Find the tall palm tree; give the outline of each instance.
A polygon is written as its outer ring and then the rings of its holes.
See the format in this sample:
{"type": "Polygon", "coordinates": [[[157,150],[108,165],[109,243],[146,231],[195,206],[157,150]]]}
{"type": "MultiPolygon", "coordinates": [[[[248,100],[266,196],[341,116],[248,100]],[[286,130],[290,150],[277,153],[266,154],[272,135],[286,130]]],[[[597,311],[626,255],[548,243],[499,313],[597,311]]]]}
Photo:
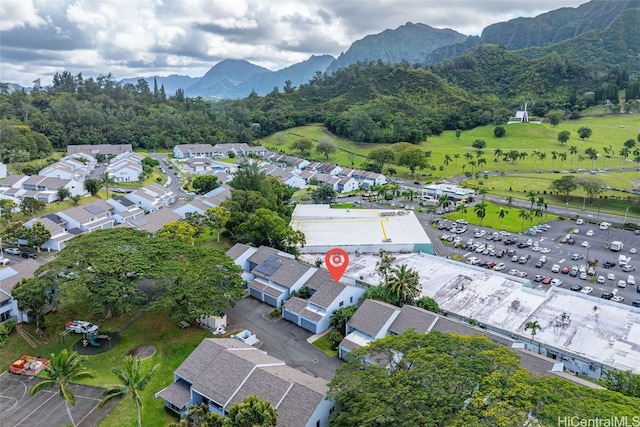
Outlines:
{"type": "Polygon", "coordinates": [[[456,205],[455,211],[460,213],[460,219],[462,219],[463,215],[466,214],[467,210],[466,207],[464,203],[460,203],[456,205]]]}
{"type": "Polygon", "coordinates": [[[529,219],[532,217],[531,212],[530,210],[527,210],[523,208],[522,208],[519,210],[518,217],[522,219],[521,230],[522,233],[524,229],[524,223],[525,219],[529,219]]]}
{"type": "Polygon", "coordinates": [[[569,153],[571,154],[570,169],[573,169],[573,162],[574,158],[578,151],[577,148],[577,146],[572,146],[570,147],[569,148],[569,153]]]}
{"type": "Polygon", "coordinates": [[[625,163],[630,154],[630,152],[629,148],[625,147],[624,147],[619,151],[619,155],[620,155],[622,159],[620,169],[622,171],[624,167],[624,163],[625,163]]]}
{"type": "Polygon", "coordinates": [[[534,342],[535,335],[536,335],[538,330],[542,329],[541,325],[536,321],[530,321],[525,324],[525,331],[530,330],[532,342],[534,342]]]}
{"type": "Polygon", "coordinates": [[[135,403],[137,412],[138,427],[141,427],[141,415],[140,410],[143,405],[140,393],[148,384],[154,372],[159,367],[159,363],[145,373],[140,369],[140,360],[133,356],[127,355],[124,360],[124,369],[111,368],[111,370],[118,378],[121,384],[113,385],[108,385],[103,393],[103,398],[98,405],[100,409],[108,402],[115,399],[122,399],[131,396],[135,403]]]}
{"type": "Polygon", "coordinates": [[[535,191],[532,190],[527,193],[527,197],[530,202],[530,209],[533,209],[533,206],[536,200],[537,194],[535,191]]]}
{"type": "Polygon", "coordinates": [[[563,165],[564,161],[566,161],[568,156],[567,153],[561,152],[563,153],[558,153],[558,157],[560,158],[560,169],[563,169],[563,165]]]}
{"type": "Polygon", "coordinates": [[[459,153],[455,153],[453,156],[453,157],[455,160],[456,176],[458,176],[458,159],[460,158],[460,154],[459,153]]]}
{"type": "MultiPolygon", "coordinates": [[[[446,166],[444,167],[448,167],[449,163],[451,162],[452,158],[449,154],[445,154],[443,164],[446,166]]],[[[445,175],[446,173],[446,169],[448,168],[445,168],[445,175]]]]}
{"type": "Polygon", "coordinates": [[[522,160],[522,171],[524,171],[524,163],[525,165],[524,159],[529,156],[529,154],[525,152],[521,152],[517,154],[520,160],[522,160]]]}
{"type": "Polygon", "coordinates": [[[553,172],[555,169],[555,162],[558,157],[558,153],[559,154],[557,151],[553,150],[554,151],[551,151],[552,163],[552,167],[551,168],[553,172]]]}
{"type": "Polygon", "coordinates": [[[541,171],[544,170],[544,160],[546,159],[547,155],[548,154],[544,152],[540,152],[538,155],[538,157],[541,161],[541,165],[540,169],[541,171]]]}
{"type": "Polygon", "coordinates": [[[507,196],[506,200],[507,204],[507,206],[511,207],[513,203],[514,199],[514,197],[512,196],[507,196]]]}
{"type": "Polygon", "coordinates": [[[111,185],[115,183],[114,179],[113,178],[108,172],[104,172],[100,177],[100,180],[104,186],[106,191],[106,198],[109,199],[109,185],[111,185]]]}
{"type": "Polygon", "coordinates": [[[503,156],[504,154],[503,150],[499,148],[496,148],[494,151],[494,158],[497,162],[497,159],[503,156]]]}
{"type": "Polygon", "coordinates": [[[448,195],[444,194],[440,196],[438,200],[439,201],[439,205],[446,211],[449,206],[451,205],[451,201],[449,200],[448,195]]]}
{"type": "Polygon", "coordinates": [[[400,266],[391,269],[391,274],[388,282],[386,286],[389,292],[395,299],[398,306],[401,306],[412,301],[420,295],[421,290],[419,280],[419,276],[417,272],[409,267],[405,264],[401,264],[400,266]]]}
{"type": "Polygon", "coordinates": [[[596,161],[598,157],[598,153],[597,150],[591,147],[585,150],[585,154],[592,160],[592,165],[591,170],[594,170],[595,168],[595,161],[596,161]]]}
{"type": "Polygon", "coordinates": [[[533,150],[532,155],[532,156],[534,159],[534,169],[532,170],[536,171],[537,169],[537,159],[539,158],[540,152],[537,150],[533,150]]]}
{"type": "Polygon", "coordinates": [[[477,216],[480,220],[480,224],[482,227],[484,218],[486,215],[487,206],[488,206],[486,202],[483,201],[475,205],[473,209],[477,216]]]}
{"type": "Polygon", "coordinates": [[[75,397],[71,388],[71,382],[89,378],[95,378],[96,374],[92,371],[85,368],[82,363],[88,358],[75,352],[68,353],[67,349],[64,349],[56,355],[52,354],[48,365],[45,366],[39,377],[45,380],[34,385],[29,391],[30,396],[33,396],[42,390],[54,386],[59,387],[59,394],[65,402],[68,415],[73,425],[76,426],[72,416],[69,404],[75,406],[75,397]]]}
{"type": "Polygon", "coordinates": [[[500,219],[500,230],[502,230],[502,225],[504,217],[509,214],[509,210],[508,210],[504,208],[500,208],[499,213],[498,211],[498,216],[500,219]]]}

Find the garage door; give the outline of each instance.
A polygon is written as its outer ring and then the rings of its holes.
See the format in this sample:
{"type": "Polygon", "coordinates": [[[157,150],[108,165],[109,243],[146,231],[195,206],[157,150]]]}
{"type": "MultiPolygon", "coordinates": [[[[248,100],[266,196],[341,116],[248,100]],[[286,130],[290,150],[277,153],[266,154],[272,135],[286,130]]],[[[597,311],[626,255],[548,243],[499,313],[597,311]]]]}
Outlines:
{"type": "Polygon", "coordinates": [[[300,326],[314,333],[316,333],[316,324],[304,318],[301,318],[301,321],[300,326]]]}
{"type": "Polygon", "coordinates": [[[250,295],[262,301],[262,292],[254,288],[249,288],[249,291],[250,295]]]}
{"type": "Polygon", "coordinates": [[[266,293],[264,293],[264,302],[275,307],[276,307],[278,303],[277,298],[274,297],[266,293]]]}
{"type": "Polygon", "coordinates": [[[283,311],[284,317],[285,319],[290,321],[296,324],[298,324],[298,315],[294,313],[287,310],[285,310],[283,311]]]}

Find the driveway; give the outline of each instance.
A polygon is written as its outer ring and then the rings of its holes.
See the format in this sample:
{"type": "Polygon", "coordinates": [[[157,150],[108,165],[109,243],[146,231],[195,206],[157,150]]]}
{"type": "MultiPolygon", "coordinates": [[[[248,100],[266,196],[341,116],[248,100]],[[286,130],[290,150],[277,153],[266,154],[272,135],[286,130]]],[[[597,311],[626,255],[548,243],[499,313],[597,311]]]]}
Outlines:
{"type": "Polygon", "coordinates": [[[306,341],[313,334],[284,319],[271,319],[267,314],[274,308],[251,297],[246,297],[237,303],[235,307],[226,311],[229,324],[227,328],[228,332],[236,328],[249,329],[263,344],[261,349],[272,356],[285,361],[287,365],[317,377],[329,380],[333,378],[336,369],[344,363],[340,359],[330,357],[306,341]]]}

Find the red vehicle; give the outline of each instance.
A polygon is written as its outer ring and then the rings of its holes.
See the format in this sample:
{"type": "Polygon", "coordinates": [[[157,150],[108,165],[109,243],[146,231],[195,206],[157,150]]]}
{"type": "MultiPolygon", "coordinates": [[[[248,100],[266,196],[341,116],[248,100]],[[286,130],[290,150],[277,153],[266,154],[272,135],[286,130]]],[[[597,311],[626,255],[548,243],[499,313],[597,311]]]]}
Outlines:
{"type": "Polygon", "coordinates": [[[562,268],[560,271],[562,274],[568,274],[570,271],[569,267],[565,267],[567,266],[563,267],[562,268]]]}
{"type": "Polygon", "coordinates": [[[550,276],[546,276],[548,277],[545,277],[542,281],[543,284],[548,285],[550,284],[553,279],[554,278],[550,276]]]}

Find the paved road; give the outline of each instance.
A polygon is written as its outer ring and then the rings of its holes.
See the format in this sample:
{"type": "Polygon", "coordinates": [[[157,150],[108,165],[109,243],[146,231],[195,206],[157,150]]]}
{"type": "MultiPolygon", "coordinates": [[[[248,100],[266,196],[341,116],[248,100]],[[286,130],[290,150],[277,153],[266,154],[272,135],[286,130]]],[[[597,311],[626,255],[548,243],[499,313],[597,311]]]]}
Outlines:
{"type": "Polygon", "coordinates": [[[287,365],[317,377],[331,380],[335,374],[335,370],[344,363],[338,359],[330,357],[306,341],[313,334],[282,318],[274,320],[267,315],[274,308],[251,297],[245,297],[234,308],[226,310],[229,325],[226,330],[232,330],[238,327],[250,330],[262,343],[261,350],[265,351],[272,356],[285,361],[287,365]]]}

